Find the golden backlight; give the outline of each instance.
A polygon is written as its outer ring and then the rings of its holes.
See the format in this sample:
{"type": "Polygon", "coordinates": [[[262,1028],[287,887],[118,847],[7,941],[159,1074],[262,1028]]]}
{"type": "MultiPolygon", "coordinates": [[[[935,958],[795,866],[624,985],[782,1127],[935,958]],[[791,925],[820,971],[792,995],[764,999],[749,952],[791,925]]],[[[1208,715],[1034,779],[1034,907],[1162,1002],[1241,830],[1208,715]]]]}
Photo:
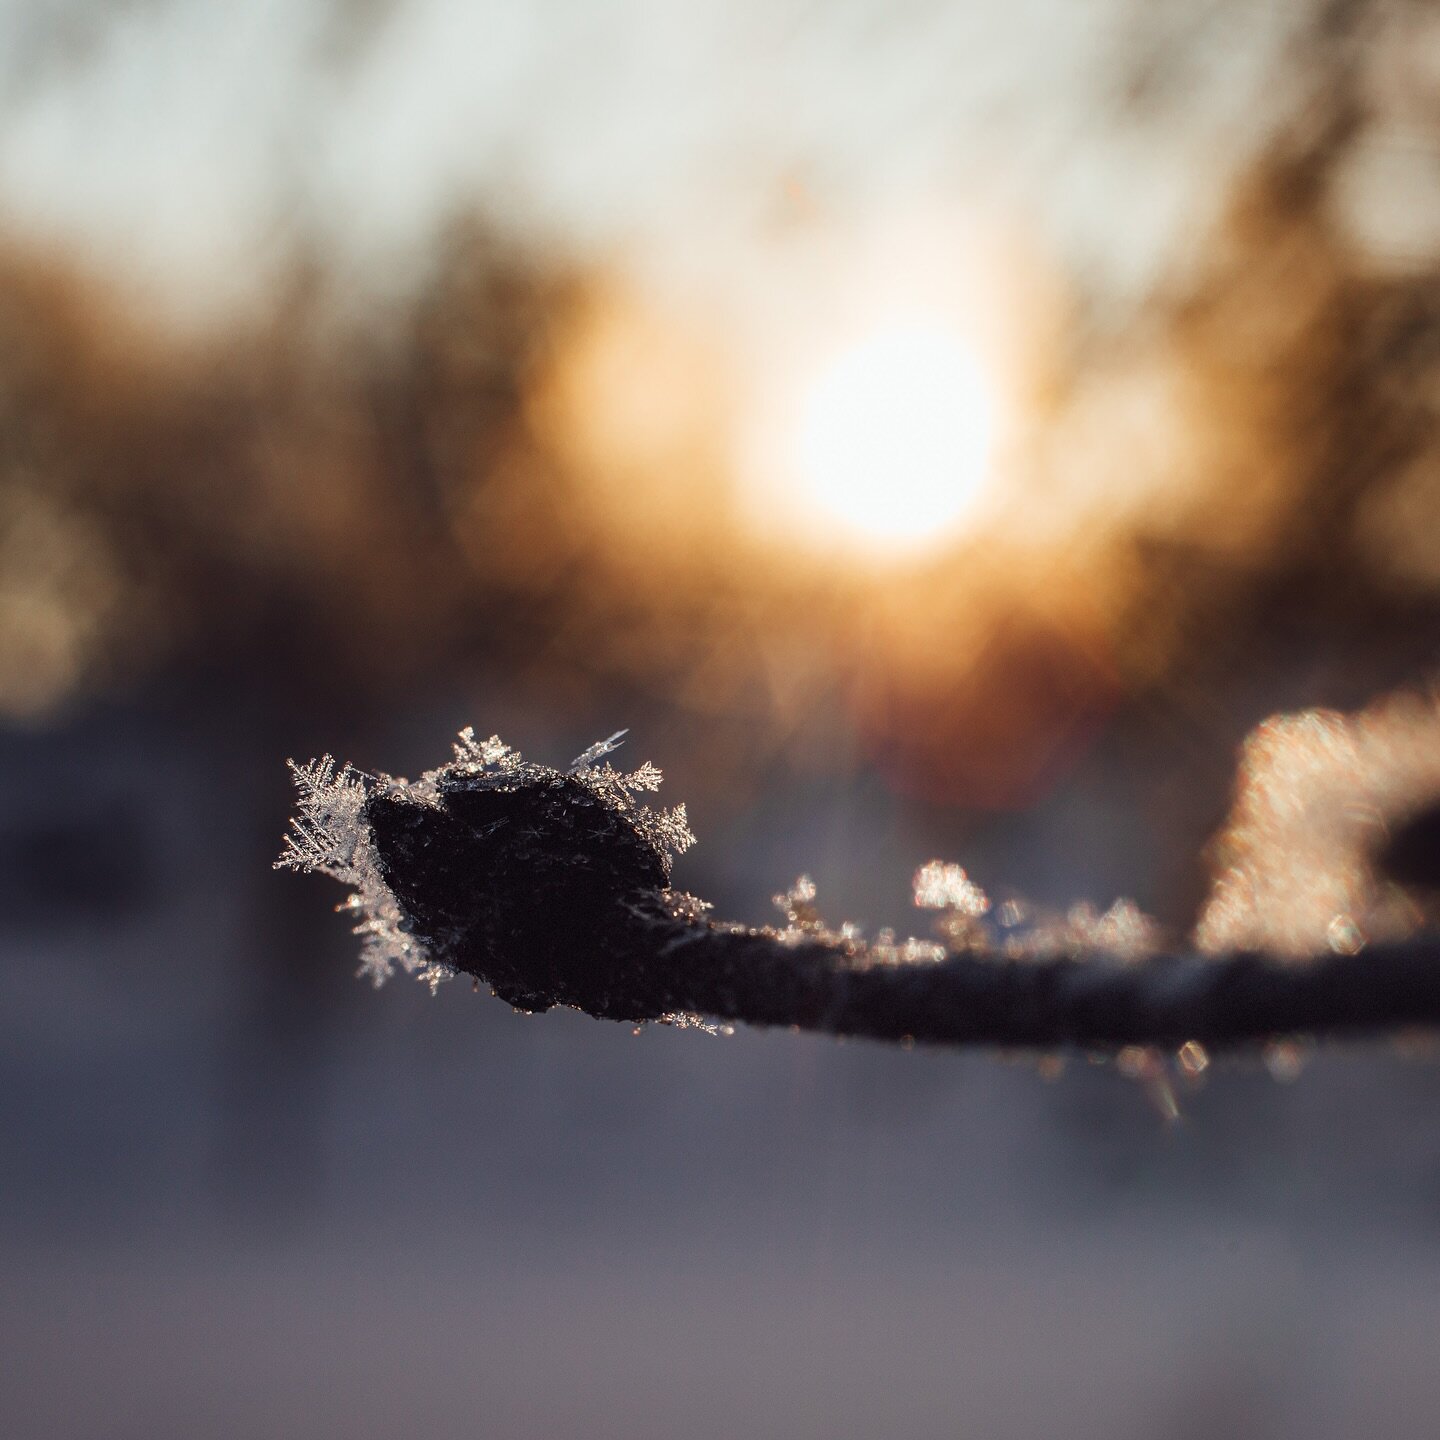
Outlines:
{"type": "Polygon", "coordinates": [[[885,550],[913,550],[940,542],[959,528],[983,487],[989,466],[995,427],[995,401],[978,356],[959,332],[939,322],[891,323],[839,353],[817,376],[803,399],[796,438],[796,467],[810,513],[828,519],[852,540],[885,550]]]}

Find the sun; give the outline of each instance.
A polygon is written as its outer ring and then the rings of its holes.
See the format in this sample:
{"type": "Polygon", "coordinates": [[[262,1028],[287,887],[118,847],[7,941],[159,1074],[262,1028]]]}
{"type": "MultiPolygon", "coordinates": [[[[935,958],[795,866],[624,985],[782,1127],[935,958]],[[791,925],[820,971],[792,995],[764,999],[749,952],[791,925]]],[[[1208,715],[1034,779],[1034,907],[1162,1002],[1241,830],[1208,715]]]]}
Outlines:
{"type": "Polygon", "coordinates": [[[839,352],[819,372],[802,399],[795,439],[795,466],[807,510],[866,548],[889,551],[919,549],[941,543],[958,529],[986,483],[994,440],[995,404],[981,358],[959,331],[943,323],[922,320],[886,325],[839,352]]]}

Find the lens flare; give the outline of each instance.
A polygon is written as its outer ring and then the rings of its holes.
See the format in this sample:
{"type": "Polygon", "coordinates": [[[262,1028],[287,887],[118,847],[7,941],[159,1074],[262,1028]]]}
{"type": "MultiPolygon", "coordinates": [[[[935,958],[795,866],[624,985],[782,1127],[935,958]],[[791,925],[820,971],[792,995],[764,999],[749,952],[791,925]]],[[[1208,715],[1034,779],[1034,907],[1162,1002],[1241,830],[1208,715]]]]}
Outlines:
{"type": "Polygon", "coordinates": [[[942,324],[919,322],[890,325],[843,351],[818,375],[804,398],[796,440],[796,463],[808,506],[853,539],[889,548],[917,549],[943,540],[958,528],[983,487],[989,467],[995,427],[995,402],[980,358],[958,332],[942,324]]]}

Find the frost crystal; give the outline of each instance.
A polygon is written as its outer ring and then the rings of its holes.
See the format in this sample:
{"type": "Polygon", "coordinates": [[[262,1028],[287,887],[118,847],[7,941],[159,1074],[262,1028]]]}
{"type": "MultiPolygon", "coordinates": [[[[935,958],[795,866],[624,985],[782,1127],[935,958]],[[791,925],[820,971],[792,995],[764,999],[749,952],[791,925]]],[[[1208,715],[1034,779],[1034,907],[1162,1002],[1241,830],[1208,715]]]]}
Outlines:
{"type": "Polygon", "coordinates": [[[1086,901],[1072,905],[1063,916],[1031,908],[1018,901],[1008,901],[1001,908],[999,919],[1006,932],[999,949],[1007,958],[1044,960],[1067,954],[1079,956],[1103,955],[1119,961],[1135,962],[1160,951],[1165,939],[1163,929],[1129,898],[1118,899],[1102,914],[1086,901]]]}
{"type": "Polygon", "coordinates": [[[785,927],[765,927],[762,932],[789,946],[812,942],[839,947],[856,967],[865,964],[869,953],[860,926],[846,921],[837,929],[832,928],[822,917],[817,901],[817,886],[809,875],[800,875],[788,891],[772,895],[772,902],[786,918],[785,927]]]}
{"type": "Polygon", "coordinates": [[[797,932],[819,933],[825,928],[816,904],[817,888],[813,880],[807,875],[801,875],[789,891],[772,897],[772,902],[785,916],[790,930],[797,932]]]}
{"type": "Polygon", "coordinates": [[[347,764],[337,772],[335,759],[329,754],[303,765],[291,760],[287,762],[298,792],[298,814],[291,820],[291,830],[284,838],[284,851],[275,866],[304,872],[319,871],[347,883],[358,884],[361,864],[358,852],[365,842],[361,812],[366,793],[363,779],[347,764]]]}
{"type": "Polygon", "coordinates": [[[906,966],[927,963],[938,963],[947,957],[946,945],[912,936],[898,941],[893,930],[887,927],[881,929],[863,953],[863,965],[868,966],[906,966]]]}
{"type": "Polygon", "coordinates": [[[1231,815],[1211,851],[1215,864],[1214,884],[1193,938],[1200,950],[1264,949],[1296,959],[1327,950],[1352,954],[1371,940],[1398,939],[1411,932],[1421,917],[1410,900],[1376,873],[1372,856],[1393,822],[1440,798],[1440,692],[1394,695],[1353,716],[1320,709],[1270,718],[1246,738],[1231,815]]]}
{"type": "MultiPolygon", "coordinates": [[[[304,764],[288,761],[298,794],[297,809],[275,868],[324,873],[351,887],[352,892],[338,909],[354,917],[354,933],[362,937],[360,972],[380,986],[398,967],[434,987],[454,974],[453,968],[433,958],[412,932],[411,922],[383,877],[365,809],[367,799],[379,789],[427,806],[440,806],[444,782],[457,778],[505,786],[556,777],[556,771],[529,762],[495,735],[481,741],[471,726],[459,732],[453,760],[411,782],[391,776],[369,776],[327,755],[304,764]]],[[[631,774],[621,773],[603,759],[620,746],[623,730],[590,747],[569,766],[568,774],[618,812],[666,860],[695,844],[683,804],[657,811],[635,799],[637,794],[657,791],[662,781],[661,771],[648,761],[631,774]]]]}
{"type": "Polygon", "coordinates": [[[586,771],[593,767],[595,762],[614,752],[623,744],[623,737],[628,733],[628,729],[622,729],[603,740],[594,743],[572,761],[566,773],[577,774],[586,771]]]}
{"type": "Polygon", "coordinates": [[[913,881],[914,903],[919,908],[952,910],[973,918],[977,918],[990,910],[990,901],[983,891],[969,879],[964,869],[956,864],[949,864],[936,860],[928,863],[918,870],[913,881]]]}
{"type": "Polygon", "coordinates": [[[522,763],[520,755],[494,735],[483,741],[477,740],[473,727],[468,726],[459,732],[458,741],[453,747],[455,756],[454,766],[465,771],[492,768],[509,773],[519,769],[522,763]]]}
{"type": "Polygon", "coordinates": [[[683,803],[669,809],[655,810],[635,799],[636,793],[655,792],[663,780],[662,772],[648,760],[634,772],[627,774],[618,771],[607,762],[599,766],[584,761],[601,757],[618,747],[622,731],[589,749],[573,763],[568,773],[625,816],[637,831],[663,856],[680,855],[696,843],[683,803]]]}
{"type": "Polygon", "coordinates": [[[450,973],[448,967],[432,962],[422,946],[411,937],[407,918],[381,875],[364,808],[370,785],[387,782],[371,781],[347,764],[338,770],[332,755],[305,763],[288,762],[298,793],[298,808],[275,866],[304,872],[319,871],[353,887],[351,894],[337,909],[355,916],[354,933],[362,937],[360,974],[367,975],[377,987],[389,978],[397,964],[409,974],[419,971],[434,989],[450,973]]]}

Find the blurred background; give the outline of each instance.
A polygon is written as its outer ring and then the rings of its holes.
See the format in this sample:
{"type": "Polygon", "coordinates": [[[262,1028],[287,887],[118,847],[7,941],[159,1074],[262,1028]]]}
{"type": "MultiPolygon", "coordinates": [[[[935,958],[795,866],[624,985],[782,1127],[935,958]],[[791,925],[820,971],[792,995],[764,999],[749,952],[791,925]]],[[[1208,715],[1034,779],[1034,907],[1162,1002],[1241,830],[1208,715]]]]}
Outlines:
{"type": "MultiPolygon", "coordinates": [[[[1244,735],[1271,712],[1426,693],[1440,642],[1440,14],[1420,0],[1085,0],[447,4],[440,0],[307,0],[226,7],[185,0],[0,2],[0,1420],[10,1436],[858,1436],[1434,1435],[1440,1405],[1432,1342],[1440,1312],[1440,1071],[1421,1053],[1370,1046],[1211,1066],[1168,1120],[1114,1067],[885,1049],[788,1034],[641,1033],[561,1013],[526,1020],[465,985],[365,987],[333,884],[271,873],[291,799],[282,760],[332,751],[368,769],[415,775],[468,723],[553,764],[626,725],[630,760],[654,759],[701,837],[675,881],[749,923],[805,871],[829,920],[911,929],[910,874],[933,856],[961,862],[987,891],[1058,909],[1130,896],[1182,939],[1203,911],[1244,735]]],[[[1413,699],[1407,744],[1440,791],[1435,712],[1413,699]]]]}

